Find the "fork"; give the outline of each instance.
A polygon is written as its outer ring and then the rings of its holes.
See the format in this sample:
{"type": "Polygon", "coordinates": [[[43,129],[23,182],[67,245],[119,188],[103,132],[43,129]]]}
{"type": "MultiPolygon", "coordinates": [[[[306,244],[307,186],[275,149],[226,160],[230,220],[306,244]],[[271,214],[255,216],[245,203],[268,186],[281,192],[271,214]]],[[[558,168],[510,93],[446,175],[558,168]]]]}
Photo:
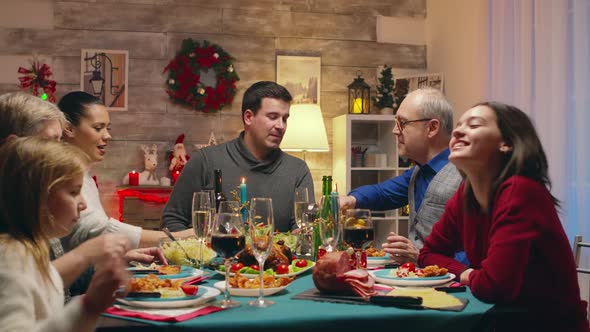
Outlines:
{"type": "Polygon", "coordinates": [[[186,251],[181,245],[175,238],[166,226],[162,230],[170,239],[178,245],[184,253],[188,262],[194,267],[198,266],[198,261],[197,263],[196,259],[190,257],[186,251]]]}

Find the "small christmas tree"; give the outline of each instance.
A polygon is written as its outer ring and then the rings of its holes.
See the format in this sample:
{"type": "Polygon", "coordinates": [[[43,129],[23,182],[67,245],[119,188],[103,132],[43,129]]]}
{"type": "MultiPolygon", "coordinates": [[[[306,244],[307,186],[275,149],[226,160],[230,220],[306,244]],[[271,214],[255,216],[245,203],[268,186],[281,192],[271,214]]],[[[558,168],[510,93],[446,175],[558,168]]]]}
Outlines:
{"type": "Polygon", "coordinates": [[[380,108],[397,108],[397,104],[396,97],[394,93],[394,79],[391,66],[384,65],[378,77],[379,84],[376,87],[377,91],[377,95],[373,99],[374,103],[380,108]]]}

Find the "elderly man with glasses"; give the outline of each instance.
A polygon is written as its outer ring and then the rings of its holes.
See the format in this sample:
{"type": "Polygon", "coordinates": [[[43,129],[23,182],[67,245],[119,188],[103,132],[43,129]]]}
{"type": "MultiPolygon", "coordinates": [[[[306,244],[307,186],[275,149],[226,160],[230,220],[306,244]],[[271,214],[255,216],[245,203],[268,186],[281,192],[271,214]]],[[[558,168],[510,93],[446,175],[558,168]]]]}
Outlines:
{"type": "Polygon", "coordinates": [[[416,165],[399,176],[378,184],[362,186],[351,191],[348,196],[341,197],[341,208],[366,208],[376,211],[396,209],[410,204],[409,239],[391,232],[382,248],[399,262],[416,262],[420,248],[423,246],[424,240],[430,233],[434,224],[443,214],[446,202],[456,191],[462,179],[456,168],[448,162],[450,140],[453,127],[453,110],[450,104],[439,90],[428,88],[412,91],[402,102],[395,118],[396,123],[392,133],[397,136],[399,155],[413,161],[416,165]]]}

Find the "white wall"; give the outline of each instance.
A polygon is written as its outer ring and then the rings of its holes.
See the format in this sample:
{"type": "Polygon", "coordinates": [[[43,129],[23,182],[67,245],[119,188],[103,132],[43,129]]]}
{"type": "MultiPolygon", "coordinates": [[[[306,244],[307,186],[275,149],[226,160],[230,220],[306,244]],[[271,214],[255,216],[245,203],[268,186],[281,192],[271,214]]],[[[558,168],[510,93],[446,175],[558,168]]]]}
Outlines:
{"type": "Polygon", "coordinates": [[[475,103],[486,99],[488,78],[487,71],[488,44],[487,37],[487,0],[427,0],[427,17],[425,21],[426,26],[427,64],[428,72],[444,72],[445,92],[455,109],[456,120],[465,111],[475,103]]]}

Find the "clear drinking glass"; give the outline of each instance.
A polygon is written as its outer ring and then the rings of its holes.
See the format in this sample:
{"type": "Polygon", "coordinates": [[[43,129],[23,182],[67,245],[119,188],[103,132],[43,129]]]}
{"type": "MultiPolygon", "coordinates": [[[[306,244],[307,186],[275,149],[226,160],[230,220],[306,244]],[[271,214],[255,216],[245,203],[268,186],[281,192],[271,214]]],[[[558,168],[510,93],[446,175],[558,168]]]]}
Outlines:
{"type": "Polygon", "coordinates": [[[199,269],[203,270],[204,266],[204,258],[203,258],[205,247],[204,245],[208,238],[211,221],[211,203],[209,194],[204,192],[193,192],[192,209],[192,220],[193,228],[199,244],[199,269]]]}
{"type": "Polygon", "coordinates": [[[217,212],[220,213],[240,213],[239,204],[237,201],[221,201],[217,212]]]}
{"type": "Polygon", "coordinates": [[[256,307],[268,307],[274,304],[274,302],[264,298],[263,290],[264,286],[263,275],[264,277],[264,264],[270,253],[273,244],[274,222],[272,203],[272,198],[252,198],[250,204],[250,223],[249,232],[251,249],[259,265],[259,276],[260,280],[259,293],[259,297],[255,300],[249,302],[249,305],[256,307]]]}
{"type": "Polygon", "coordinates": [[[299,228],[298,245],[296,251],[296,255],[301,255],[303,239],[304,228],[308,226],[303,223],[303,214],[307,211],[309,203],[309,197],[308,188],[304,187],[296,188],[294,195],[294,215],[297,227],[299,228]]]}
{"type": "Polygon", "coordinates": [[[356,259],[357,269],[362,268],[361,263],[361,253],[367,246],[371,244],[374,239],[374,232],[373,223],[371,217],[371,211],[367,209],[351,209],[346,210],[345,217],[344,227],[343,231],[344,235],[344,241],[356,250],[356,259]]]}
{"type": "Polygon", "coordinates": [[[330,252],[334,251],[338,242],[340,235],[340,220],[339,199],[337,195],[332,195],[328,196],[322,196],[320,203],[319,220],[319,232],[322,242],[323,247],[325,248],[326,252],[330,252]]]}
{"type": "Polygon", "coordinates": [[[228,308],[240,306],[240,303],[232,300],[229,291],[229,280],[231,264],[231,259],[245,248],[245,239],[244,226],[240,213],[217,213],[213,227],[211,243],[212,249],[218,253],[224,259],[225,273],[225,286],[224,299],[215,302],[214,305],[224,308],[228,308]]]}
{"type": "Polygon", "coordinates": [[[217,213],[216,208],[215,191],[213,190],[203,190],[200,192],[204,192],[208,194],[210,198],[211,216],[210,218],[211,222],[207,231],[208,232],[207,237],[208,241],[209,240],[211,236],[212,226],[216,213],[217,213]]]}

